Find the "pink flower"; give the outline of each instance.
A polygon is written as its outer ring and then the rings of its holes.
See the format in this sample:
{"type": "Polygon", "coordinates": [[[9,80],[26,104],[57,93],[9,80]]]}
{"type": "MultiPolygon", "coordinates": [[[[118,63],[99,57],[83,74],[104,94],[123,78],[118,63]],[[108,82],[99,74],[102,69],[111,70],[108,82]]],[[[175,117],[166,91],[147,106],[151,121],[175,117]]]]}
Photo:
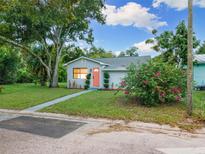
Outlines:
{"type": "Polygon", "coordinates": [[[177,94],[181,93],[181,88],[175,87],[171,89],[171,91],[173,94],[177,94]]]}
{"type": "Polygon", "coordinates": [[[123,81],[125,80],[121,81],[120,85],[121,83],[121,87],[126,87],[127,85],[125,81],[123,81]]]}
{"type": "Polygon", "coordinates": [[[124,91],[124,94],[127,95],[129,94],[129,91],[124,91]]]}
{"type": "Polygon", "coordinates": [[[176,96],[175,99],[178,103],[181,99],[181,97],[180,96],[176,96]]]}
{"type": "Polygon", "coordinates": [[[144,80],[143,82],[146,86],[149,82],[148,80],[144,80]]]}
{"type": "Polygon", "coordinates": [[[156,77],[160,77],[161,73],[160,72],[156,72],[154,76],[156,77]]]}
{"type": "Polygon", "coordinates": [[[165,92],[160,92],[160,96],[163,97],[165,97],[166,93],[165,95],[165,92]]]}

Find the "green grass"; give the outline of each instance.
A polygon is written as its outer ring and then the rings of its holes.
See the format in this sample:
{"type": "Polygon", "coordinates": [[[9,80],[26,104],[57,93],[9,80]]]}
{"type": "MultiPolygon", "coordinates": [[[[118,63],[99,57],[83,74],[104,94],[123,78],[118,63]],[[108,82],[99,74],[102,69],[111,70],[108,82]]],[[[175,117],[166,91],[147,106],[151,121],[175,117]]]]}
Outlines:
{"type": "Polygon", "coordinates": [[[11,85],[5,85],[3,86],[4,88],[0,94],[0,108],[5,109],[15,109],[19,110],[23,109],[40,104],[50,100],[64,96],[70,94],[80,91],[72,89],[74,90],[67,89],[65,88],[65,84],[60,84],[60,88],[54,88],[42,87],[37,85],[31,84],[13,84],[11,85]]]}
{"type": "Polygon", "coordinates": [[[194,105],[193,104],[194,112],[194,116],[195,116],[200,119],[203,120],[205,120],[205,91],[197,91],[192,95],[194,95],[193,99],[194,105]]]}
{"type": "MultiPolygon", "coordinates": [[[[64,102],[58,104],[44,109],[40,112],[47,112],[60,113],[64,114],[81,116],[85,117],[106,118],[113,119],[132,120],[136,120],[146,122],[153,122],[161,124],[169,124],[173,126],[178,126],[185,129],[191,130],[202,125],[198,123],[197,124],[198,118],[197,116],[192,117],[192,120],[187,120],[186,105],[182,103],[176,104],[170,106],[164,105],[165,106],[152,107],[148,108],[143,106],[137,105],[131,101],[126,99],[122,93],[118,93],[116,96],[114,91],[96,91],[94,92],[88,93],[64,102]]],[[[198,99],[198,95],[204,96],[205,94],[204,92],[195,93],[195,99],[198,99]]],[[[205,120],[205,116],[200,118],[203,118],[201,119],[205,120]]]]}

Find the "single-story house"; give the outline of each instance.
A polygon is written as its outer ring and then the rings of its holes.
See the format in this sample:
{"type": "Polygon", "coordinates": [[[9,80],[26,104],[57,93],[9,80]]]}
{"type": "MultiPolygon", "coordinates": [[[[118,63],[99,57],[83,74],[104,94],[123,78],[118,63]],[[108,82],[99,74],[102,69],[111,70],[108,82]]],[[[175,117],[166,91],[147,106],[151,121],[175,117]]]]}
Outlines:
{"type": "Polygon", "coordinates": [[[83,88],[85,84],[86,76],[86,75],[90,73],[91,77],[90,88],[103,89],[104,87],[104,72],[108,72],[110,76],[109,81],[109,88],[111,89],[115,89],[119,87],[121,81],[125,76],[126,75],[128,70],[127,71],[128,66],[132,63],[136,65],[138,67],[143,64],[148,62],[151,58],[150,56],[140,56],[138,57],[127,57],[107,58],[98,58],[94,59],[85,57],[80,57],[74,60],[69,62],[65,65],[67,69],[67,87],[70,88],[83,88]]]}
{"type": "Polygon", "coordinates": [[[198,87],[205,87],[205,54],[197,54],[199,55],[194,55],[194,65],[193,69],[194,67],[193,77],[195,82],[195,86],[198,87]]]}

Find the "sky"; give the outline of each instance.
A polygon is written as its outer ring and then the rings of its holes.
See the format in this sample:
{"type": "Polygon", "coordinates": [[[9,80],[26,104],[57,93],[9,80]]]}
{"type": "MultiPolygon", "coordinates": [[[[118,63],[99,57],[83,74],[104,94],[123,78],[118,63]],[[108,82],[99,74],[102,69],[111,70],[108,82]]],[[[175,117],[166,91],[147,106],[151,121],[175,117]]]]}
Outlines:
{"type": "MultiPolygon", "coordinates": [[[[118,55],[120,51],[124,51],[130,47],[135,46],[139,48],[139,55],[151,55],[152,57],[158,54],[152,50],[150,45],[145,44],[145,40],[154,37],[151,33],[151,29],[157,29],[159,33],[160,33],[166,30],[174,30],[178,23],[183,20],[187,21],[187,17],[188,13],[187,6],[188,0],[106,0],[106,8],[102,10],[103,13],[106,17],[106,24],[102,25],[94,21],[90,23],[93,30],[94,38],[95,38],[94,45],[97,47],[101,47],[108,51],[112,51],[118,55]]],[[[194,0],[194,12],[193,16],[194,26],[194,31],[196,34],[197,38],[201,40],[201,42],[205,40],[205,0],[194,0]]]]}

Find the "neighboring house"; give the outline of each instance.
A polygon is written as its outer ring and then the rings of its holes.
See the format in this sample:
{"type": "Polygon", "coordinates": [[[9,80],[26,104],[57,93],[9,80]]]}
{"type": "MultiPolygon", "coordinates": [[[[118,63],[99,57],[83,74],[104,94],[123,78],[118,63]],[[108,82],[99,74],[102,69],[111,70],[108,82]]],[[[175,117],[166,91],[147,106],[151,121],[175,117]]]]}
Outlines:
{"type": "Polygon", "coordinates": [[[87,73],[91,73],[91,77],[90,88],[104,89],[102,88],[104,88],[103,83],[104,85],[104,72],[108,72],[110,76],[109,83],[109,88],[111,89],[115,89],[119,87],[121,81],[125,76],[126,75],[128,70],[127,71],[128,66],[132,63],[136,65],[138,67],[143,64],[149,61],[152,58],[149,56],[142,56],[138,57],[129,57],[109,58],[105,58],[93,59],[85,57],[81,57],[69,62],[65,65],[67,68],[67,87],[70,88],[83,88],[85,83],[87,73]]]}
{"type": "Polygon", "coordinates": [[[205,87],[205,54],[197,54],[199,55],[194,55],[194,70],[193,77],[196,85],[194,86],[199,87],[205,87]]]}

